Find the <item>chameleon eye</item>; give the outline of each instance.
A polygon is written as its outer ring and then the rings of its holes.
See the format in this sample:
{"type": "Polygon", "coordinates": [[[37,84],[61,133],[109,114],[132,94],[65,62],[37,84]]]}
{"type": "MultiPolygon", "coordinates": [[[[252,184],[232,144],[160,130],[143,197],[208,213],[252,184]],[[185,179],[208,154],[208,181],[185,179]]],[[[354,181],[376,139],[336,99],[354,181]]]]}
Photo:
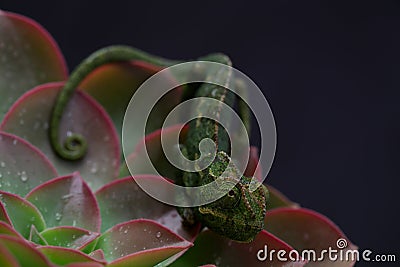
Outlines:
{"type": "Polygon", "coordinates": [[[239,203],[240,199],[240,194],[239,190],[235,187],[234,187],[223,197],[221,199],[221,207],[224,209],[230,209],[234,207],[239,203]]]}

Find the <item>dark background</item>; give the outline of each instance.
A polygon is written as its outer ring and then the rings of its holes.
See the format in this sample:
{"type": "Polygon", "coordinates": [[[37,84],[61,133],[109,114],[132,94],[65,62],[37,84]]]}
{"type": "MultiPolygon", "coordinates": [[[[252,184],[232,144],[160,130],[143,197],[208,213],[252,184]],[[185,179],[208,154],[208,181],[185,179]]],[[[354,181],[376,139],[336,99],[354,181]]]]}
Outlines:
{"type": "MultiPolygon", "coordinates": [[[[234,65],[252,78],[263,90],[272,108],[277,123],[278,143],[276,157],[268,181],[292,199],[304,206],[322,213],[331,218],[360,249],[370,249],[377,253],[396,254],[399,263],[399,210],[400,90],[400,1],[285,1],[245,2],[240,3],[224,2],[189,1],[182,3],[145,1],[124,3],[117,1],[92,4],[81,1],[24,1],[2,1],[0,8],[22,14],[34,19],[44,26],[57,41],[71,69],[94,50],[110,44],[127,44],[164,57],[178,59],[188,59],[218,51],[226,53],[233,59],[234,65]]],[[[389,263],[373,264],[360,263],[356,266],[387,266],[389,263]]]]}

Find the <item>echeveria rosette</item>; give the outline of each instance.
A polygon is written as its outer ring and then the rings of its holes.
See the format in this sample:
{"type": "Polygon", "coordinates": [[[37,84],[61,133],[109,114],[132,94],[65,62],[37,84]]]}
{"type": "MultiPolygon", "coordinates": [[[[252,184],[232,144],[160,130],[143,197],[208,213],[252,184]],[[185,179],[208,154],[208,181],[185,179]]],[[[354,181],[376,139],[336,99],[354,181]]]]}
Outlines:
{"type": "MultiPolygon", "coordinates": [[[[97,266],[150,266],[166,260],[188,249],[193,244],[156,221],[165,222],[171,216],[177,217],[176,211],[171,207],[165,207],[160,210],[153,211],[152,220],[119,218],[122,223],[113,223],[111,228],[101,233],[100,229],[101,217],[97,199],[87,184],[77,172],[70,175],[53,178],[35,187],[24,197],[8,192],[0,191],[0,244],[4,243],[4,259],[11,262],[14,258],[22,266],[33,266],[23,261],[27,254],[32,255],[42,261],[39,266],[51,266],[51,263],[62,265],[82,263],[90,263],[97,266]],[[104,259],[99,259],[98,255],[103,255],[104,259]],[[98,257],[91,256],[92,253],[98,257]]],[[[107,192],[133,200],[138,198],[137,190],[128,187],[134,185],[132,177],[128,177],[105,186],[98,194],[103,197],[101,203],[105,211],[116,203],[112,198],[107,199],[107,192]],[[127,187],[133,190],[123,191],[127,187]],[[118,186],[120,181],[124,186],[118,186]]],[[[125,213],[135,209],[135,202],[126,201],[119,210],[125,209],[125,213]]],[[[186,233],[193,239],[197,234],[198,230],[186,233]]],[[[32,158],[32,163],[39,162],[42,158],[32,158]]],[[[129,218],[139,217],[138,213],[129,218]]],[[[159,204],[153,200],[155,205],[159,204]]]]}
{"type": "MultiPolygon", "coordinates": [[[[80,162],[69,162],[59,159],[51,149],[47,135],[51,111],[57,94],[67,77],[65,62],[56,44],[44,29],[31,20],[19,15],[0,11],[0,114],[0,191],[0,266],[132,266],[186,266],[190,265],[217,266],[241,266],[250,264],[264,266],[304,266],[305,261],[290,263],[256,261],[256,252],[265,245],[290,251],[310,248],[321,249],[334,245],[334,240],[346,237],[330,220],[320,214],[301,208],[270,186],[270,200],[264,228],[252,243],[238,243],[219,236],[207,229],[200,230],[200,225],[190,228],[184,227],[175,208],[156,201],[143,192],[133,180],[138,179],[150,179],[155,185],[164,177],[148,175],[146,166],[136,169],[132,178],[124,164],[120,164],[120,141],[122,117],[128,101],[136,88],[147,78],[158,71],[160,67],[139,61],[107,64],[95,70],[80,85],[81,90],[75,94],[65,113],[61,127],[63,138],[73,131],[83,133],[89,141],[88,155],[80,162]]],[[[148,135],[139,144],[131,143],[132,155],[126,160],[140,162],[146,145],[151,158],[162,175],[172,179],[177,172],[164,158],[160,144],[160,129],[148,135]]],[[[158,129],[163,118],[179,101],[182,92],[179,88],[165,98],[155,110],[147,132],[158,129]]],[[[252,175],[258,161],[256,148],[252,147],[246,175],[252,175]]],[[[322,262],[322,266],[352,266],[354,262],[322,262]]],[[[166,137],[181,127],[177,126],[164,129],[166,137]]],[[[317,266],[317,262],[309,262],[307,266],[317,266]]],[[[349,242],[349,249],[356,248],[349,242]]],[[[181,135],[184,139],[185,128],[181,135]]]]}

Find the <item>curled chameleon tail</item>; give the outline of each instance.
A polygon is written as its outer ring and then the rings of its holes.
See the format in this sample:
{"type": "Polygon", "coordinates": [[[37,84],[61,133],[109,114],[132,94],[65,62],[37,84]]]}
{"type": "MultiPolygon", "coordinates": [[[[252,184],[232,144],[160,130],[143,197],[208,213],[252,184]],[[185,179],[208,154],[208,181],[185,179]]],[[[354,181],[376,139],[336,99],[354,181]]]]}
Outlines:
{"type": "MultiPolygon", "coordinates": [[[[265,216],[268,191],[263,185],[258,186],[256,190],[251,191],[252,179],[241,174],[233,163],[229,156],[230,152],[230,145],[228,133],[216,121],[199,116],[197,120],[190,122],[187,140],[184,145],[188,160],[195,160],[199,158],[199,142],[205,138],[213,140],[216,148],[216,156],[208,167],[199,172],[182,172],[182,178],[178,183],[185,186],[199,186],[214,181],[224,173],[223,182],[218,190],[230,186],[230,190],[221,198],[211,203],[197,207],[184,209],[178,208],[184,220],[191,222],[199,221],[206,226],[220,234],[234,240],[245,242],[251,241],[263,227],[263,220],[265,216]]],[[[173,61],[153,56],[139,50],[125,46],[111,46],[100,50],[92,54],[75,69],[56,100],[50,124],[49,133],[50,142],[55,153],[65,160],[78,160],[84,157],[87,149],[87,143],[84,137],[76,133],[71,134],[65,141],[64,145],[60,144],[59,127],[63,112],[69,100],[80,83],[91,71],[104,64],[118,61],[141,60],[160,66],[166,67],[180,62],[173,61]]],[[[230,71],[210,70],[204,70],[206,75],[216,75],[226,86],[218,86],[206,83],[202,84],[195,92],[195,97],[206,97],[213,98],[231,107],[234,107],[235,94],[225,87],[229,87],[234,80],[230,71]]],[[[199,59],[205,61],[212,61],[231,66],[230,58],[222,54],[213,54],[199,59]]],[[[239,112],[248,132],[250,131],[249,108],[239,100],[239,112]]],[[[193,113],[202,108],[212,108],[218,116],[222,116],[222,110],[218,104],[211,107],[193,107],[193,113]]],[[[199,105],[206,104],[202,101],[199,105]]]]}
{"type": "Polygon", "coordinates": [[[74,133],[67,137],[63,144],[65,145],[60,144],[59,132],[60,122],[65,108],[76,89],[86,76],[99,66],[112,62],[135,60],[142,60],[158,66],[169,66],[178,63],[178,61],[173,61],[150,55],[144,52],[128,46],[111,46],[99,50],[95,52],[86,59],[74,70],[57,99],[54,107],[50,123],[49,134],[51,145],[55,153],[60,157],[66,160],[79,160],[85,156],[87,148],[87,143],[84,137],[80,134],[74,133]]]}

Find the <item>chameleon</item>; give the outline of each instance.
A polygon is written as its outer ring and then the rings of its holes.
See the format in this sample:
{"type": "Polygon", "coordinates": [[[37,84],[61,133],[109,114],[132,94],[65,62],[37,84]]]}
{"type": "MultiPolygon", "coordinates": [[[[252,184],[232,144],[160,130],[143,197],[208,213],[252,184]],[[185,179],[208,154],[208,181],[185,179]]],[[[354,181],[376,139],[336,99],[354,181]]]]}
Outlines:
{"type": "MultiPolygon", "coordinates": [[[[183,154],[190,160],[195,160],[199,158],[199,152],[198,145],[202,139],[209,138],[213,140],[216,146],[216,155],[211,164],[201,171],[195,172],[183,172],[176,183],[185,186],[200,186],[215,180],[225,171],[226,177],[224,175],[222,186],[230,186],[230,190],[221,198],[211,203],[195,207],[187,208],[177,207],[185,225],[192,225],[198,222],[217,233],[232,240],[243,242],[251,242],[262,229],[267,206],[268,194],[267,188],[260,183],[255,191],[250,191],[250,186],[253,181],[251,177],[242,176],[229,156],[230,150],[230,143],[226,131],[214,120],[198,116],[197,119],[190,122],[186,140],[182,147],[183,154]]],[[[104,64],[120,61],[141,60],[163,67],[167,67],[182,62],[180,61],[168,60],[148,54],[140,50],[126,46],[111,46],[96,51],[86,59],[74,70],[57,97],[50,122],[49,137],[52,148],[57,155],[66,160],[78,160],[84,157],[87,149],[87,143],[84,137],[75,133],[68,136],[63,145],[59,143],[59,124],[66,105],[81,81],[94,69],[104,64]]],[[[231,91],[222,86],[218,86],[210,83],[203,83],[195,88],[194,97],[211,97],[233,107],[235,100],[235,94],[231,91]]],[[[225,55],[218,53],[199,58],[199,60],[215,62],[231,66],[231,60],[225,55]]],[[[228,87],[233,79],[230,72],[206,71],[206,75],[216,75],[228,87]]],[[[238,103],[239,108],[247,129],[249,129],[248,113],[243,103],[238,103]]],[[[219,106],[212,107],[218,115],[221,110],[219,106]]],[[[196,112],[203,107],[193,107],[193,112],[196,112]]],[[[193,89],[193,86],[188,86],[188,89],[193,89]]],[[[188,94],[193,96],[193,90],[188,94]]]]}

